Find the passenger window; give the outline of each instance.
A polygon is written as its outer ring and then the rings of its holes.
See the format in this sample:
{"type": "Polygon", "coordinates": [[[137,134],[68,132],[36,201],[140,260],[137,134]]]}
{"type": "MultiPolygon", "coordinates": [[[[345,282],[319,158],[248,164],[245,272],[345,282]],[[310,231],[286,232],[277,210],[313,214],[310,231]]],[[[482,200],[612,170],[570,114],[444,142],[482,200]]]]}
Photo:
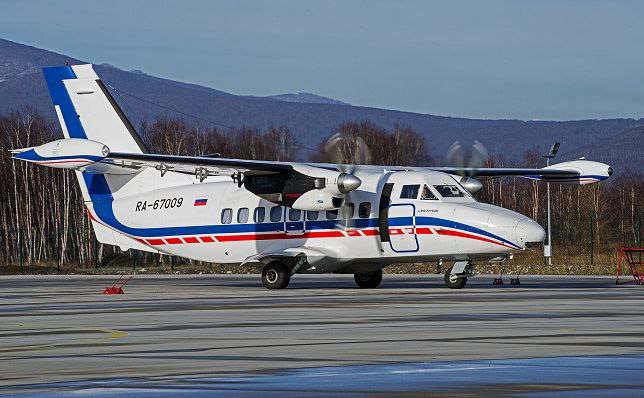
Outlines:
{"type": "Polygon", "coordinates": [[[258,207],[254,209],[253,220],[256,223],[260,223],[264,222],[265,216],[265,208],[263,207],[258,207]]]}
{"type": "Polygon", "coordinates": [[[221,223],[224,224],[230,224],[232,221],[232,209],[230,208],[226,208],[222,210],[221,217],[221,223]]]}
{"type": "Polygon", "coordinates": [[[358,214],[360,218],[368,218],[371,212],[371,203],[369,202],[361,202],[359,206],[358,214]]]}
{"type": "Polygon", "coordinates": [[[326,213],[326,218],[329,220],[333,220],[337,219],[338,215],[338,210],[327,210],[326,213]]]}
{"type": "Polygon", "coordinates": [[[288,215],[289,219],[289,221],[300,221],[301,215],[301,210],[295,209],[289,209],[288,215]]]}
{"type": "Polygon", "coordinates": [[[249,209],[247,208],[241,208],[238,210],[237,217],[237,223],[243,224],[248,222],[249,214],[249,209]]]}
{"type": "Polygon", "coordinates": [[[317,211],[307,211],[306,213],[306,217],[308,221],[313,221],[318,220],[319,214],[319,212],[317,211]]]}
{"type": "Polygon", "coordinates": [[[282,208],[279,206],[275,206],[271,208],[270,213],[270,221],[273,222],[278,222],[282,220],[282,208]]]}
{"type": "Polygon", "coordinates": [[[423,190],[421,193],[420,199],[423,200],[437,200],[436,196],[433,193],[426,184],[425,186],[424,184],[423,190]]]}
{"type": "Polygon", "coordinates": [[[349,202],[345,202],[345,203],[340,209],[342,216],[342,218],[352,218],[354,213],[355,206],[353,203],[349,202]]]}
{"type": "Polygon", "coordinates": [[[400,196],[401,199],[415,199],[418,197],[418,193],[420,186],[421,185],[403,185],[400,196]]]}
{"type": "Polygon", "coordinates": [[[442,197],[463,197],[464,193],[455,185],[434,185],[434,187],[442,197]]]}

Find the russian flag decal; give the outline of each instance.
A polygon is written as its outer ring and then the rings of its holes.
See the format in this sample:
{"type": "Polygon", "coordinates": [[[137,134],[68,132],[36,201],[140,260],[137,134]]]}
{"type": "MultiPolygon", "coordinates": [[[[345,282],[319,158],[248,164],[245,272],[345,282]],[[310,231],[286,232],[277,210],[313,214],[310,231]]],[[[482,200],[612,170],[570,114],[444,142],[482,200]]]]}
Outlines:
{"type": "Polygon", "coordinates": [[[205,206],[207,203],[208,198],[197,198],[196,200],[195,198],[194,206],[205,206]]]}

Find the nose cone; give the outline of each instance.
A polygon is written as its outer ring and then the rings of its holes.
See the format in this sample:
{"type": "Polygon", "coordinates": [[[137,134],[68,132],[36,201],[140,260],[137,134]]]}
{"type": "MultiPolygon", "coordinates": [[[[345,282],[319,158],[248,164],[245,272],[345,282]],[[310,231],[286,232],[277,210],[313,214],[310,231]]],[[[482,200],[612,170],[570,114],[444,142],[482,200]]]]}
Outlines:
{"type": "Polygon", "coordinates": [[[346,173],[341,173],[338,177],[337,181],[337,185],[340,192],[345,194],[355,190],[360,186],[362,181],[354,175],[346,173]]]}
{"type": "Polygon", "coordinates": [[[531,219],[527,219],[522,221],[517,224],[516,228],[516,232],[518,243],[524,247],[528,248],[542,243],[545,237],[545,232],[543,228],[537,223],[531,219]]]}

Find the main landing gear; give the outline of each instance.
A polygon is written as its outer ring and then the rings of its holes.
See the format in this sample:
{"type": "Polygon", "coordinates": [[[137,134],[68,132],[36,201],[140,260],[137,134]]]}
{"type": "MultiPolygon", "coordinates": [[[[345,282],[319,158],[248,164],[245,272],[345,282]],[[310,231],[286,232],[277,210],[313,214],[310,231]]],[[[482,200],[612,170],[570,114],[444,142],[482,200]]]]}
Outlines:
{"type": "Polygon", "coordinates": [[[290,281],[291,273],[289,267],[285,264],[279,261],[273,261],[263,267],[262,272],[262,283],[265,288],[270,289],[283,289],[287,287],[290,281]]]}
{"type": "Polygon", "coordinates": [[[358,273],[354,274],[354,279],[356,283],[359,288],[377,288],[382,280],[383,273],[382,269],[370,272],[358,273]]]}
{"type": "Polygon", "coordinates": [[[444,277],[445,283],[448,288],[453,289],[461,289],[465,286],[467,281],[467,277],[473,275],[471,272],[472,264],[466,261],[457,261],[453,266],[446,270],[444,277]]]}

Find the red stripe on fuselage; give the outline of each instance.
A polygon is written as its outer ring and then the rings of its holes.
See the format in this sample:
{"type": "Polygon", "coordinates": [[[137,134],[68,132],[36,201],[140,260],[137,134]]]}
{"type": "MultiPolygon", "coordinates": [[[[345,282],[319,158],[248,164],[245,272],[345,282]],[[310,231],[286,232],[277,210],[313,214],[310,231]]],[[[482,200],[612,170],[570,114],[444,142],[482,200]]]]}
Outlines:
{"type": "Polygon", "coordinates": [[[490,239],[458,231],[452,230],[441,229],[436,231],[440,235],[452,236],[472,239],[482,241],[489,243],[500,245],[505,247],[512,248],[512,247],[502,243],[494,241],[490,239]]]}
{"type": "Polygon", "coordinates": [[[260,234],[254,235],[256,234],[242,235],[217,235],[216,237],[217,241],[224,242],[238,241],[261,240],[284,239],[286,234],[282,233],[271,233],[267,234],[260,234]]]}
{"type": "MultiPolygon", "coordinates": [[[[297,239],[320,238],[365,236],[378,236],[380,232],[376,229],[363,229],[361,230],[348,230],[346,235],[339,230],[321,231],[310,231],[299,234],[274,233],[264,234],[233,235],[203,236],[199,237],[199,240],[204,243],[212,243],[217,241],[226,242],[281,239],[297,239]]],[[[431,234],[435,233],[442,235],[473,239],[513,249],[513,247],[490,239],[459,231],[436,228],[436,232],[427,227],[415,228],[416,234],[431,234]]],[[[166,244],[180,244],[184,242],[179,238],[166,238],[166,242],[162,239],[143,239],[132,236],[130,237],[142,243],[155,246],[166,244]]],[[[403,229],[391,228],[389,230],[390,234],[404,234],[403,229]]],[[[183,238],[186,243],[199,243],[195,237],[183,238]]],[[[105,225],[95,218],[91,211],[87,208],[89,218],[94,221],[105,225]]]]}

